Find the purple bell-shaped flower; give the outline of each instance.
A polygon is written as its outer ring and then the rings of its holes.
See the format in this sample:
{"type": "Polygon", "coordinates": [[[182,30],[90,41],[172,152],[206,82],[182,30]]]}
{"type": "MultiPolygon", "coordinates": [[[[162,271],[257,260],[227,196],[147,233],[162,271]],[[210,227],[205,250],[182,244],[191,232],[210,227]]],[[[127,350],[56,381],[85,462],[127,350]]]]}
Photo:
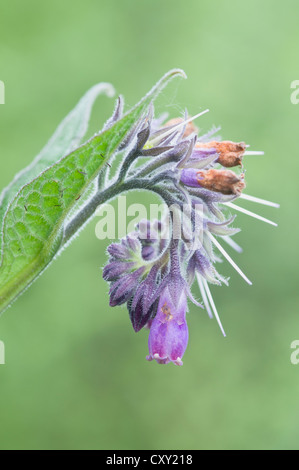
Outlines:
{"type": "Polygon", "coordinates": [[[146,359],[150,361],[154,359],[161,364],[165,364],[172,362],[177,365],[183,365],[182,359],[188,343],[188,328],[186,320],[187,304],[187,293],[183,283],[181,282],[175,286],[171,284],[167,284],[160,295],[159,303],[157,313],[151,324],[148,343],[149,349],[149,354],[146,359]]]}

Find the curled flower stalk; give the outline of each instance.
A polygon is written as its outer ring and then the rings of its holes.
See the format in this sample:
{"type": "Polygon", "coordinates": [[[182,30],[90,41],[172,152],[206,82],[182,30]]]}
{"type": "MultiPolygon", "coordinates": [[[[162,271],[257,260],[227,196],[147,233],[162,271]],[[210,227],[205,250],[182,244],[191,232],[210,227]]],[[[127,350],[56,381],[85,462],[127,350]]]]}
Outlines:
{"type": "MultiPolygon", "coordinates": [[[[243,278],[247,283],[251,282],[222,246],[221,240],[237,251],[242,250],[231,237],[240,230],[231,226],[235,219],[235,210],[247,212],[232,202],[240,198],[270,205],[272,203],[243,194],[245,183],[243,168],[243,159],[249,152],[244,142],[221,141],[214,136],[200,136],[192,118],[177,118],[164,123],[154,116],[154,110],[151,105],[148,115],[138,125],[126,144],[131,148],[112,183],[122,190],[141,188],[158,194],[170,210],[162,221],[145,220],[136,226],[136,230],[118,243],[112,243],[108,248],[109,260],[103,271],[103,278],[110,283],[110,306],[126,304],[133,327],[136,332],[149,327],[149,351],[148,360],[155,360],[160,364],[172,363],[182,365],[182,359],[188,343],[188,330],[186,318],[188,298],[201,308],[191,293],[192,284],[198,284],[204,306],[211,318],[215,317],[225,337],[225,333],[208,284],[220,285],[229,283],[215,268],[222,255],[243,278]]],[[[260,217],[253,213],[248,215],[260,217]]]]}
{"type": "Polygon", "coordinates": [[[234,203],[239,199],[275,207],[279,205],[243,193],[246,185],[243,168],[244,157],[261,153],[249,150],[245,143],[219,139],[216,128],[201,136],[194,121],[207,114],[208,109],[191,118],[186,111],[184,116],[166,121],[165,116],[155,116],[154,99],[170,80],[177,76],[186,77],[183,71],[175,69],[166,74],[148,94],[129,112],[123,113],[124,104],[121,96],[117,101],[114,112],[101,131],[84,144],[78,146],[85,131],[92,103],[99,92],[105,90],[110,96],[113,90],[106,84],[92,88],[59,127],[49,143],[33,163],[16,177],[2,193],[0,199],[0,221],[2,225],[0,279],[0,311],[4,310],[35,280],[91,219],[100,205],[129,191],[146,190],[159,196],[165,207],[165,214],[161,220],[143,220],[121,240],[112,242],[107,250],[109,258],[103,270],[103,277],[109,284],[110,306],[126,305],[133,328],[137,332],[144,328],[149,329],[149,352],[147,359],[163,364],[171,363],[181,365],[188,341],[187,313],[189,300],[199,307],[204,307],[211,318],[215,317],[223,334],[225,333],[210,290],[209,284],[221,285],[229,283],[215,268],[223,256],[249,285],[251,282],[223,247],[223,242],[240,253],[241,247],[231,238],[240,230],[233,226],[238,211],[273,225],[277,224],[234,203]],[[195,300],[191,291],[194,283],[198,285],[203,306],[195,300]]]}

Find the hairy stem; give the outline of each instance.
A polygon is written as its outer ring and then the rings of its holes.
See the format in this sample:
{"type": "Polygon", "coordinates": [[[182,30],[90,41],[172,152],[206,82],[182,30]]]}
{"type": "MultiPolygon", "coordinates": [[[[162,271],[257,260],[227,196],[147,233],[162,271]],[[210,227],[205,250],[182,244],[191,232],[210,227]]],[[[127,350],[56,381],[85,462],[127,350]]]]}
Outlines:
{"type": "Polygon", "coordinates": [[[140,154],[135,148],[131,150],[125,158],[122,164],[117,181],[119,183],[121,183],[125,178],[130,167],[133,163],[140,155],[140,154]]]}
{"type": "Polygon", "coordinates": [[[65,228],[62,244],[63,245],[69,242],[74,235],[89,221],[94,214],[98,206],[114,198],[124,192],[134,189],[138,189],[149,190],[158,194],[164,199],[166,203],[173,202],[171,196],[165,191],[161,191],[158,187],[153,185],[150,180],[139,178],[140,179],[132,178],[130,180],[123,182],[118,180],[105,190],[97,192],[86,205],[65,228]]]}
{"type": "Polygon", "coordinates": [[[139,177],[138,178],[147,176],[148,175],[152,172],[165,165],[176,161],[178,159],[175,157],[171,158],[168,154],[165,154],[159,157],[156,157],[151,161],[140,169],[136,174],[135,172],[135,177],[139,177]]]}

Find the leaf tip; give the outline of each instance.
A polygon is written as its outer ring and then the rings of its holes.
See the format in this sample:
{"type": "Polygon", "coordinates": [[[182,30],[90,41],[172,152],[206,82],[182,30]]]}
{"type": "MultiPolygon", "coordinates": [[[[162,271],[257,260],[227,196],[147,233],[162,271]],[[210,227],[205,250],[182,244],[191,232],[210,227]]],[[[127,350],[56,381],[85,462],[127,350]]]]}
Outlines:
{"type": "Polygon", "coordinates": [[[180,76],[185,79],[187,79],[187,76],[184,70],[179,68],[175,68],[175,69],[170,70],[167,75],[169,75],[169,77],[176,76],[180,76]]]}
{"type": "Polygon", "coordinates": [[[103,88],[102,87],[103,92],[107,95],[107,97],[111,98],[115,96],[115,90],[113,86],[109,83],[103,83],[101,84],[103,88]]]}

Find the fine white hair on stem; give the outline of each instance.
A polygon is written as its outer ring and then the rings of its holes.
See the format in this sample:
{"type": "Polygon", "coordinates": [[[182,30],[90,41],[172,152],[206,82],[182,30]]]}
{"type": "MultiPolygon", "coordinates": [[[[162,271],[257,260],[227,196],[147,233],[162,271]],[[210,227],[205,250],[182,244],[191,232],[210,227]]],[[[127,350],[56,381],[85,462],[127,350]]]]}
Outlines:
{"type": "Polygon", "coordinates": [[[208,282],[203,277],[203,283],[204,289],[206,293],[210,304],[213,311],[215,317],[219,326],[224,337],[226,337],[226,334],[222,325],[217,309],[215,304],[210,290],[208,284],[208,282]]]}
{"type": "Polygon", "coordinates": [[[211,310],[210,306],[205,289],[203,284],[202,277],[199,273],[196,273],[196,275],[198,283],[202,298],[203,301],[208,314],[211,319],[213,318],[213,314],[211,310]]]}
{"type": "Polygon", "coordinates": [[[179,124],[175,126],[171,126],[171,129],[167,130],[162,134],[161,134],[157,137],[155,139],[151,140],[151,144],[153,144],[153,145],[157,142],[158,142],[163,138],[171,134],[175,131],[176,131],[190,122],[193,121],[199,117],[209,112],[209,109],[206,109],[200,113],[179,123],[179,124]]]}
{"type": "Polygon", "coordinates": [[[207,232],[208,235],[212,242],[218,249],[232,266],[240,275],[249,285],[252,285],[252,283],[238,266],[232,259],[229,255],[216,239],[210,232],[207,232]]]}
{"type": "Polygon", "coordinates": [[[240,198],[246,200],[260,204],[267,206],[274,207],[274,208],[278,208],[281,206],[277,203],[266,200],[253,196],[251,196],[247,194],[242,193],[240,196],[240,198]]]}
{"type": "Polygon", "coordinates": [[[277,223],[276,223],[257,214],[253,212],[236,205],[234,203],[228,202],[223,204],[235,210],[243,213],[247,215],[257,219],[274,226],[277,226],[277,223]]]}
{"type": "Polygon", "coordinates": [[[235,242],[230,236],[222,236],[222,239],[232,248],[237,252],[240,253],[244,252],[243,251],[242,247],[235,242]]]}

